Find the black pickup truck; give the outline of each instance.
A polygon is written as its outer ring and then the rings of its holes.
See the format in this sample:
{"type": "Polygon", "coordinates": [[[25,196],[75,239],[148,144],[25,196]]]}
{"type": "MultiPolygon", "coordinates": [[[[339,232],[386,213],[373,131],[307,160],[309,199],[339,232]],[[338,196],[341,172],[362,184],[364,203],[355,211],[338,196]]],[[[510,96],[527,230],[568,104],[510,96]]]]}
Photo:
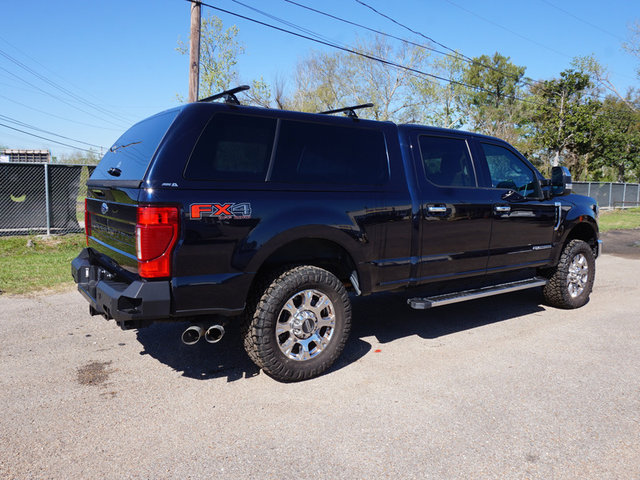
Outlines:
{"type": "Polygon", "coordinates": [[[460,131],[358,119],[353,106],[344,117],[239,106],[233,90],[219,95],[225,102],[197,102],[162,112],[131,127],[108,151],[89,179],[85,219],[87,246],[72,263],[72,276],[91,307],[89,313],[115,319],[122,328],[140,328],[156,321],[190,321],[182,340],[190,345],[203,337],[213,343],[223,336],[225,323],[235,318],[240,323],[245,347],[252,360],[269,375],[281,381],[303,380],[323,373],[340,356],[351,327],[350,296],[405,289],[408,307],[420,309],[526,288],[541,287],[546,303],[563,309],[584,306],[592,289],[599,246],[598,207],[592,198],[571,194],[571,178],[565,167],[555,167],[550,181],[510,145],[499,139],[460,131]]]}

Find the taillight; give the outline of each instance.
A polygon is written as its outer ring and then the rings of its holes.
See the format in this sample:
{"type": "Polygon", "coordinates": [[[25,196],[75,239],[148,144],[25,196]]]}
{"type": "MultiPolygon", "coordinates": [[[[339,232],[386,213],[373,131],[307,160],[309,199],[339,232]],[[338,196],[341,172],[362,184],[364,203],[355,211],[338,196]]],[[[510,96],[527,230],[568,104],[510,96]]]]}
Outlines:
{"type": "Polygon", "coordinates": [[[137,212],[136,239],[136,250],[138,262],[138,272],[141,277],[150,278],[169,277],[171,273],[171,256],[172,250],[177,240],[179,219],[178,209],[174,207],[139,206],[137,212]]]}
{"type": "Polygon", "coordinates": [[[88,210],[87,202],[87,198],[85,198],[85,209],[84,213],[85,227],[85,231],[86,243],[88,247],[89,245],[89,238],[91,235],[91,216],[88,210]]]}

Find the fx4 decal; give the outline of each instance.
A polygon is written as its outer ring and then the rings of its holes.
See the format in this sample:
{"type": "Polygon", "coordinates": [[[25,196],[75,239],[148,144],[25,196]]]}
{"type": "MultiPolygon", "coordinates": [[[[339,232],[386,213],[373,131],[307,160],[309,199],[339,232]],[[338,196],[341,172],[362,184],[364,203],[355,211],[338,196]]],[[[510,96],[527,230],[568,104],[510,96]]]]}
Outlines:
{"type": "Polygon", "coordinates": [[[246,219],[251,218],[251,204],[247,202],[243,202],[241,203],[212,203],[192,204],[190,207],[190,219],[197,220],[207,217],[242,219],[246,219]]]}

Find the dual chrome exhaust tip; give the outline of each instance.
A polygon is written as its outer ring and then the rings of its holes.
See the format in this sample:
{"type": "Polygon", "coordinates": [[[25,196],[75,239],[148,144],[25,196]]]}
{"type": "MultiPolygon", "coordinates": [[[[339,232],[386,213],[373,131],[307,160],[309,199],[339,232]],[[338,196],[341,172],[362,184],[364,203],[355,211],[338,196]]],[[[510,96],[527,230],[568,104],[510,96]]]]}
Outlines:
{"type": "Polygon", "coordinates": [[[223,326],[218,324],[215,324],[206,329],[206,332],[203,327],[198,325],[193,325],[187,328],[182,334],[181,338],[183,343],[187,345],[195,345],[203,336],[208,343],[216,343],[220,341],[225,334],[225,330],[223,326]]]}

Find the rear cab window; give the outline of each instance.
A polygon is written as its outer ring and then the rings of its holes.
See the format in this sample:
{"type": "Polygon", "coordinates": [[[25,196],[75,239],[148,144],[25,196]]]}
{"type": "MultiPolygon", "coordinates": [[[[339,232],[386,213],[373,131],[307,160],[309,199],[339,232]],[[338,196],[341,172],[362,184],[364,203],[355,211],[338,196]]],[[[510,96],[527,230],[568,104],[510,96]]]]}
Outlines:
{"type": "Polygon", "coordinates": [[[91,180],[107,180],[111,181],[118,180],[142,180],[162,139],[181,109],[174,109],[159,114],[144,120],[134,125],[121,136],[106,153],[91,176],[91,180]]]}
{"type": "Polygon", "coordinates": [[[377,130],[356,127],[283,120],[281,126],[273,170],[268,177],[270,181],[283,183],[357,185],[383,185],[389,178],[388,157],[383,133],[377,130]]]}
{"type": "Polygon", "coordinates": [[[258,183],[266,185],[274,184],[340,186],[347,185],[380,186],[389,180],[389,165],[385,138],[382,131],[370,128],[230,113],[216,113],[211,118],[197,141],[184,171],[184,179],[199,181],[258,183]]]}
{"type": "Polygon", "coordinates": [[[184,172],[184,177],[189,180],[232,181],[247,182],[264,182],[272,154],[272,149],[276,127],[276,119],[265,117],[221,113],[217,113],[210,120],[197,141],[184,172]]]}

